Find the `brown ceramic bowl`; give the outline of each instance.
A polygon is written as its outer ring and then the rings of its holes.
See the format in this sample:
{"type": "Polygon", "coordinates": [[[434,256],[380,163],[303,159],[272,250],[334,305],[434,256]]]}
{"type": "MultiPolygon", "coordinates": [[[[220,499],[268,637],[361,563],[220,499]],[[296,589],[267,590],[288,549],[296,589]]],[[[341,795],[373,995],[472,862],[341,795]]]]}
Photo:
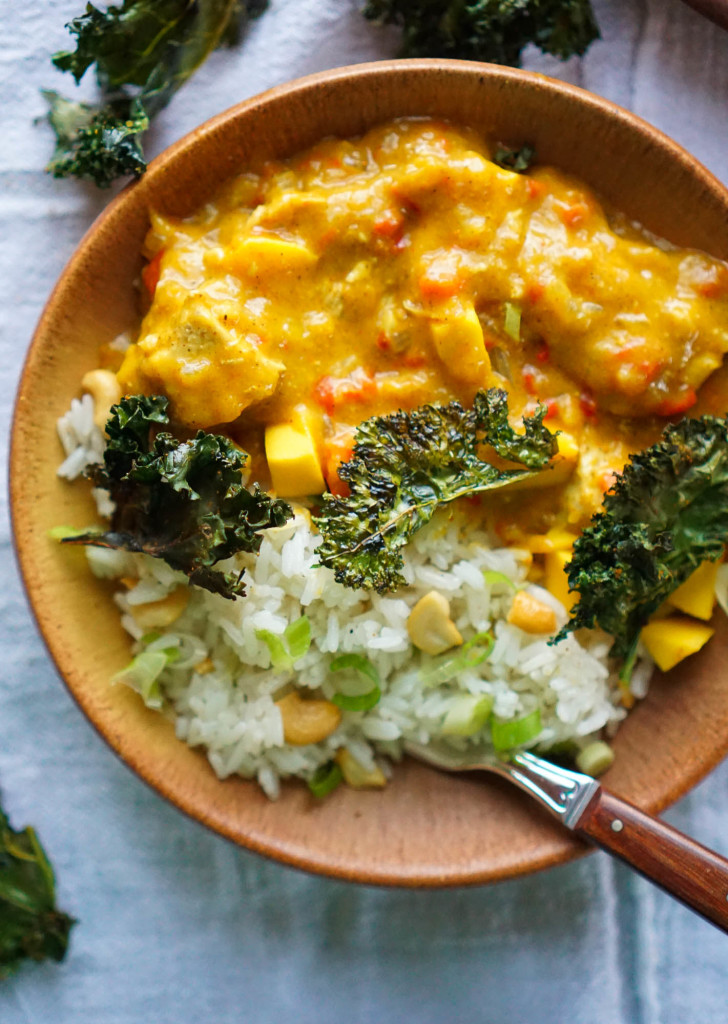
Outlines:
{"type": "MultiPolygon", "coordinates": [[[[129,660],[129,645],[106,587],[89,576],[82,552],[63,550],[45,535],[54,524],[86,525],[92,512],[86,486],[61,482],[54,473],[61,457],[54,424],[78,390],[83,373],[96,365],[98,346],[132,324],[138,312],[134,283],[142,266],[140,251],[151,207],[181,216],[192,211],[255,157],[286,157],[328,135],[351,136],[396,115],[430,115],[477,127],[490,138],[513,144],[534,143],[540,160],[577,174],[615,205],[670,241],[728,258],[728,191],[687,153],[647,124],[596,96],[540,75],[473,63],[438,61],[403,61],[363,65],[320,74],[267,92],[211,120],[156,159],[144,177],[113,200],[82,241],[50,298],[30,348],[17,400],[11,460],[12,508],[17,549],[30,600],[47,645],[74,698],[109,744],[139,775],[188,814],[241,845],[301,868],[363,882],[423,886],[484,882],[514,876],[573,858],[585,849],[523,795],[494,779],[445,776],[416,763],[403,762],[385,792],[357,792],[344,788],[317,804],[301,784],[287,784],[279,801],[271,804],[252,782],[216,779],[204,756],[176,740],[170,723],[146,709],[129,689],[109,686],[109,677],[129,660]]],[[[728,747],[728,631],[721,622],[715,640],[671,677],[655,679],[648,698],[633,712],[616,737],[617,759],[607,778],[610,788],[651,812],[658,811],[683,794],[715,766],[728,747]]]]}

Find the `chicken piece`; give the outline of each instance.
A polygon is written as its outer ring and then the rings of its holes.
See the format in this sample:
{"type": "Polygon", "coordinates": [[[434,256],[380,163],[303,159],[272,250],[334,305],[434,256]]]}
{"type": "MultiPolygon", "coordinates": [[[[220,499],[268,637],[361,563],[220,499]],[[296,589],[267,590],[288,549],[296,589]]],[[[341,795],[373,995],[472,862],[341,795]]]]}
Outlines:
{"type": "Polygon", "coordinates": [[[162,322],[157,330],[143,334],[138,343],[130,347],[117,376],[125,393],[163,393],[170,398],[172,418],[191,428],[207,428],[215,424],[232,422],[246,408],[271,396],[277,388],[283,364],[262,354],[262,340],[242,322],[240,308],[234,303],[216,303],[214,309],[203,296],[191,295],[162,322]]]}

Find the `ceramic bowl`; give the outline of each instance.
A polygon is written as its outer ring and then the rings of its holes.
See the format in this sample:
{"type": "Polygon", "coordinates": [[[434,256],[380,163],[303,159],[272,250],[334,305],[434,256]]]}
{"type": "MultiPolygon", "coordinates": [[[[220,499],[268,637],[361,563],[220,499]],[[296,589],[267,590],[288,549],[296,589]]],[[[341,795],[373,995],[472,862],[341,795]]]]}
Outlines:
{"type": "MultiPolygon", "coordinates": [[[[55,472],[62,455],[54,425],[78,391],[82,374],[96,365],[98,346],[132,324],[137,316],[141,249],[151,207],[180,217],[191,212],[253,159],[287,157],[328,135],[352,136],[395,116],[428,115],[475,127],[491,139],[510,144],[534,143],[539,159],[579,176],[620,209],[669,241],[728,258],[728,191],[684,150],[638,118],[589,93],[536,74],[467,62],[393,61],[345,68],[302,79],[244,102],[202,126],[154,160],[145,176],[113,199],[79,245],[49,300],[30,347],[17,399],[11,454],[12,511],[18,556],[32,607],[57,669],[92,724],[134,771],[185,812],[238,844],[305,869],[363,882],[423,886],[486,882],[532,871],[579,855],[586,849],[524,796],[496,779],[446,776],[405,759],[383,793],[341,788],[323,802],[315,802],[302,784],[286,784],[279,802],[269,802],[253,782],[217,779],[204,756],[176,739],[171,723],[147,709],[131,690],[109,686],[109,678],[129,660],[131,650],[106,585],[90,577],[82,551],[62,549],[46,535],[56,524],[87,525],[93,512],[86,486],[59,481],[55,472]]],[[[655,677],[648,698],[631,713],[616,738],[617,759],[606,780],[614,792],[656,813],[696,784],[728,749],[728,630],[720,623],[714,641],[669,677],[655,677]]]]}

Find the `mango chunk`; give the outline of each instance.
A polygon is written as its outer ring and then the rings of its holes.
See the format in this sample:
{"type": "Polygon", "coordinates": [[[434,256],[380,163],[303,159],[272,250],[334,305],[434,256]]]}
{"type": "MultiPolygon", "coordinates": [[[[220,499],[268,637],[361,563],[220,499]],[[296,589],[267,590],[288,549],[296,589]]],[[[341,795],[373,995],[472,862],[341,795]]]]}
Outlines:
{"type": "Polygon", "coordinates": [[[517,480],[508,486],[508,491],[524,490],[547,487],[565,483],[573,473],[577,465],[580,451],[578,443],[573,435],[563,430],[557,437],[557,451],[548,465],[533,476],[522,480],[517,480]]]}
{"type": "Polygon", "coordinates": [[[556,630],[557,624],[556,615],[553,609],[526,591],[520,590],[516,594],[507,617],[507,622],[530,634],[547,634],[552,633],[556,630]]]}
{"type": "Polygon", "coordinates": [[[647,624],[641,632],[641,638],[651,656],[662,671],[668,671],[685,658],[699,651],[714,634],[714,630],[700,622],[676,616],[653,621],[647,624]]]}
{"type": "Polygon", "coordinates": [[[304,417],[298,417],[294,423],[286,423],[268,426],[265,431],[265,444],[266,456],[274,490],[279,497],[290,498],[323,493],[326,489],[312,424],[304,417]]]}
{"type": "Polygon", "coordinates": [[[235,273],[244,277],[254,277],[264,274],[283,274],[299,272],[315,264],[317,260],[316,254],[303,243],[284,239],[275,236],[259,235],[253,234],[233,246],[226,260],[235,273]]]}
{"type": "Polygon", "coordinates": [[[711,618],[716,601],[715,588],[718,566],[717,562],[706,561],[699,566],[684,583],[673,592],[668,599],[669,604],[683,612],[706,621],[711,618]]]}
{"type": "Polygon", "coordinates": [[[545,534],[534,534],[526,535],[523,541],[523,546],[533,554],[546,554],[557,551],[571,551],[577,538],[576,534],[563,529],[553,528],[545,534]]]}
{"type": "Polygon", "coordinates": [[[546,553],[544,560],[544,575],[543,584],[547,590],[563,604],[566,610],[570,611],[577,600],[577,593],[569,591],[568,579],[565,569],[571,558],[571,550],[559,550],[546,553]]]}
{"type": "Polygon", "coordinates": [[[483,331],[473,303],[459,303],[446,305],[441,318],[432,320],[431,329],[434,346],[438,356],[454,377],[466,383],[481,384],[485,382],[490,373],[490,360],[485,347],[483,331]]]}

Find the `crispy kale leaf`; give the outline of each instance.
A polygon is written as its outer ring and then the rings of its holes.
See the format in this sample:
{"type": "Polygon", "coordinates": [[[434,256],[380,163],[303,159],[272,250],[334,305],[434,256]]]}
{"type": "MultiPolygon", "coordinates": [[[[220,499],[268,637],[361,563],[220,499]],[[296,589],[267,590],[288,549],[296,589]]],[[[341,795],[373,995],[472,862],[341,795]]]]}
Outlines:
{"type": "Polygon", "coordinates": [[[492,159],[494,163],[501,167],[518,173],[522,173],[529,169],[535,157],[535,149],[530,145],[526,144],[519,149],[511,148],[501,145],[498,146],[492,159]]]}
{"type": "Polygon", "coordinates": [[[97,106],[70,103],[54,95],[49,118],[59,138],[56,153],[48,168],[57,177],[72,175],[93,180],[103,188],[118,176],[144,173],[145,165],[140,137],[155,114],[168,104],[174,94],[218,46],[238,38],[246,21],[263,11],[266,0],[126,0],[119,6],[110,6],[104,11],[88,2],[85,13],[71,21],[67,27],[76,38],[76,49],[57,53],[52,59],[57,68],[72,75],[78,84],[90,67],[94,67],[104,101],[97,106]]]}
{"type": "Polygon", "coordinates": [[[109,532],[68,537],[62,542],[123,549],[163,558],[170,566],[187,574],[192,583],[231,599],[245,593],[242,574],[222,572],[211,567],[238,552],[258,552],[262,539],[259,531],[281,525],[293,514],[289,504],[271,497],[257,487],[246,489],[242,474],[248,456],[225,437],[199,431],[194,438],[182,442],[167,432],[156,432],[168,423],[166,397],[129,396],[113,407],[107,426],[108,441],[103,464],[88,468],[88,474],[96,486],[107,489],[116,505],[109,532]]]}
{"type": "Polygon", "coordinates": [[[38,961],[49,958],[61,961],[66,953],[70,930],[75,920],[57,909],[55,902],[55,882],[52,867],[33,829],[29,827],[17,833],[11,828],[7,817],[0,808],[0,980],[8,976],[27,958],[38,961]]]}
{"type": "Polygon", "coordinates": [[[605,497],[603,511],[596,514],[575,544],[573,558],[567,567],[570,588],[581,595],[569,622],[556,639],[575,629],[599,626],[614,637],[612,655],[625,659],[622,678],[629,679],[641,628],[660,605],[702,562],[721,557],[728,539],[728,420],[708,416],[686,420],[666,428],[659,442],[633,457],[605,497]]]}
{"type": "Polygon", "coordinates": [[[135,101],[122,100],[100,109],[87,104],[70,101],[54,92],[47,90],[42,92],[49,104],[49,120],[56,134],[56,149],[47,169],[55,178],[72,176],[93,181],[100,187],[108,187],[116,178],[129,175],[139,176],[146,169],[139,137],[149,126],[148,118],[135,101]]]}
{"type": "Polygon", "coordinates": [[[339,468],[339,475],[350,487],[349,497],[324,496],[321,513],[314,520],[324,539],[317,551],[321,564],[334,569],[336,580],[344,585],[386,591],[405,583],[401,550],[415,532],[427,523],[441,504],[503,486],[532,474],[545,466],[557,449],[556,437],[542,425],[544,410],[524,419],[524,433],[516,433],[509,424],[506,392],[496,389],[477,393],[472,410],[453,402],[443,406],[427,405],[413,411],[372,418],[357,428],[353,458],[339,468]],[[482,447],[492,447],[499,460],[520,464],[499,469],[487,459],[482,447]]]}
{"type": "Polygon", "coordinates": [[[543,51],[563,59],[582,54],[600,34],[589,0],[367,0],[363,13],[367,18],[398,25],[403,29],[402,57],[444,57],[476,60],[502,64],[519,65],[522,51],[527,44],[534,43],[543,51]]]}

